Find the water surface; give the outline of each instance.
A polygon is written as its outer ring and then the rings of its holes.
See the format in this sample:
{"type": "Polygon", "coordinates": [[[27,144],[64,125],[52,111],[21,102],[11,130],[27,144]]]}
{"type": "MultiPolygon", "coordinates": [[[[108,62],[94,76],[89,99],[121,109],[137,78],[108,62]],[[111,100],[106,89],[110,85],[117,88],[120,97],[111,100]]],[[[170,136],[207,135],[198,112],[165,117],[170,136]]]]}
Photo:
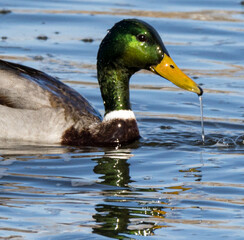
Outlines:
{"type": "Polygon", "coordinates": [[[121,1],[89,1],[67,0],[59,1],[1,0],[0,9],[9,10],[0,12],[0,58],[34,67],[57,77],[74,88],[87,98],[103,114],[104,110],[96,78],[96,55],[100,42],[110,27],[121,19],[135,17],[147,21],[157,29],[174,61],[206,91],[203,96],[205,129],[205,144],[202,145],[199,101],[196,95],[177,88],[169,82],[142,70],[131,78],[131,97],[132,107],[136,115],[142,139],[128,146],[117,148],[74,147],[0,141],[0,239],[109,239],[113,238],[122,239],[244,239],[244,233],[244,105],[244,68],[243,63],[244,9],[239,0],[211,0],[203,1],[181,0],[121,1]]]}

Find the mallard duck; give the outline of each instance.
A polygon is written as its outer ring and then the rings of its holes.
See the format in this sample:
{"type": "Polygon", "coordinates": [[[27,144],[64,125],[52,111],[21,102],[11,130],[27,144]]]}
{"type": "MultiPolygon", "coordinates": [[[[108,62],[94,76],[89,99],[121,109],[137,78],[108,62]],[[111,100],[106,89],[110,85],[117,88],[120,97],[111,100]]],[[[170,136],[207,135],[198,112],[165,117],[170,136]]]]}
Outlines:
{"type": "Polygon", "coordinates": [[[181,88],[200,95],[204,92],[198,85],[178,68],[171,58],[156,30],[144,21],[133,19],[126,19],[117,23],[110,29],[100,45],[97,57],[97,75],[105,110],[104,119],[92,106],[87,100],[76,91],[55,78],[45,73],[23,65],[0,60],[0,139],[7,139],[51,143],[60,143],[66,145],[114,145],[130,143],[137,140],[140,136],[135,116],[130,106],[129,89],[129,80],[134,73],[142,69],[146,69],[165,78],[181,88]]]}

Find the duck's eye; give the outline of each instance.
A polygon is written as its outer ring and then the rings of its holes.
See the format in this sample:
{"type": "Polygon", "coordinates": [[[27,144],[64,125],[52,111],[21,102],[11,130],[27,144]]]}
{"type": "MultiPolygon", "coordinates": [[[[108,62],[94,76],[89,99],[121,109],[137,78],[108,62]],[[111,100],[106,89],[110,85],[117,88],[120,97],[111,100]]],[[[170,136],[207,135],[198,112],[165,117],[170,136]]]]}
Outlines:
{"type": "Polygon", "coordinates": [[[137,40],[141,42],[146,42],[147,40],[147,36],[143,34],[139,34],[138,36],[137,34],[137,40]]]}

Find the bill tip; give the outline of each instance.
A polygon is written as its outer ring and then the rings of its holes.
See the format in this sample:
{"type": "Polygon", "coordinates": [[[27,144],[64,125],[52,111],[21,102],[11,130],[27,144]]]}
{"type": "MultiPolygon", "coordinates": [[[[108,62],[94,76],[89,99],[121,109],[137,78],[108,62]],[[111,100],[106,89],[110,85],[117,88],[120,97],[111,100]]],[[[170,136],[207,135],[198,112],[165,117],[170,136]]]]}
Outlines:
{"type": "Polygon", "coordinates": [[[203,94],[203,90],[199,85],[198,87],[200,91],[200,93],[198,93],[198,96],[202,96],[203,94]]]}

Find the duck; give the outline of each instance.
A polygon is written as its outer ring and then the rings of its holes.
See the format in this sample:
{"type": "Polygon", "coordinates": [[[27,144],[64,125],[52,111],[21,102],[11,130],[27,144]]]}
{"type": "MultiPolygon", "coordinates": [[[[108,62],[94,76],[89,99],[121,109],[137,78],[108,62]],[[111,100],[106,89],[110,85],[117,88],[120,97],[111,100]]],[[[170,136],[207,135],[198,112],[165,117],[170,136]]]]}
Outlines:
{"type": "Polygon", "coordinates": [[[140,135],[135,115],[131,108],[129,89],[129,82],[132,75],[142,69],[147,70],[170,81],[182,89],[202,95],[204,91],[194,81],[179,69],[170,56],[159,34],[150,24],[138,19],[123,19],[115,24],[107,33],[100,45],[97,56],[97,76],[105,111],[104,117],[89,103],[87,99],[72,88],[56,78],[38,70],[16,63],[0,60],[0,139],[47,143],[55,143],[64,145],[83,146],[114,146],[129,144],[139,139],[140,135]]]}

